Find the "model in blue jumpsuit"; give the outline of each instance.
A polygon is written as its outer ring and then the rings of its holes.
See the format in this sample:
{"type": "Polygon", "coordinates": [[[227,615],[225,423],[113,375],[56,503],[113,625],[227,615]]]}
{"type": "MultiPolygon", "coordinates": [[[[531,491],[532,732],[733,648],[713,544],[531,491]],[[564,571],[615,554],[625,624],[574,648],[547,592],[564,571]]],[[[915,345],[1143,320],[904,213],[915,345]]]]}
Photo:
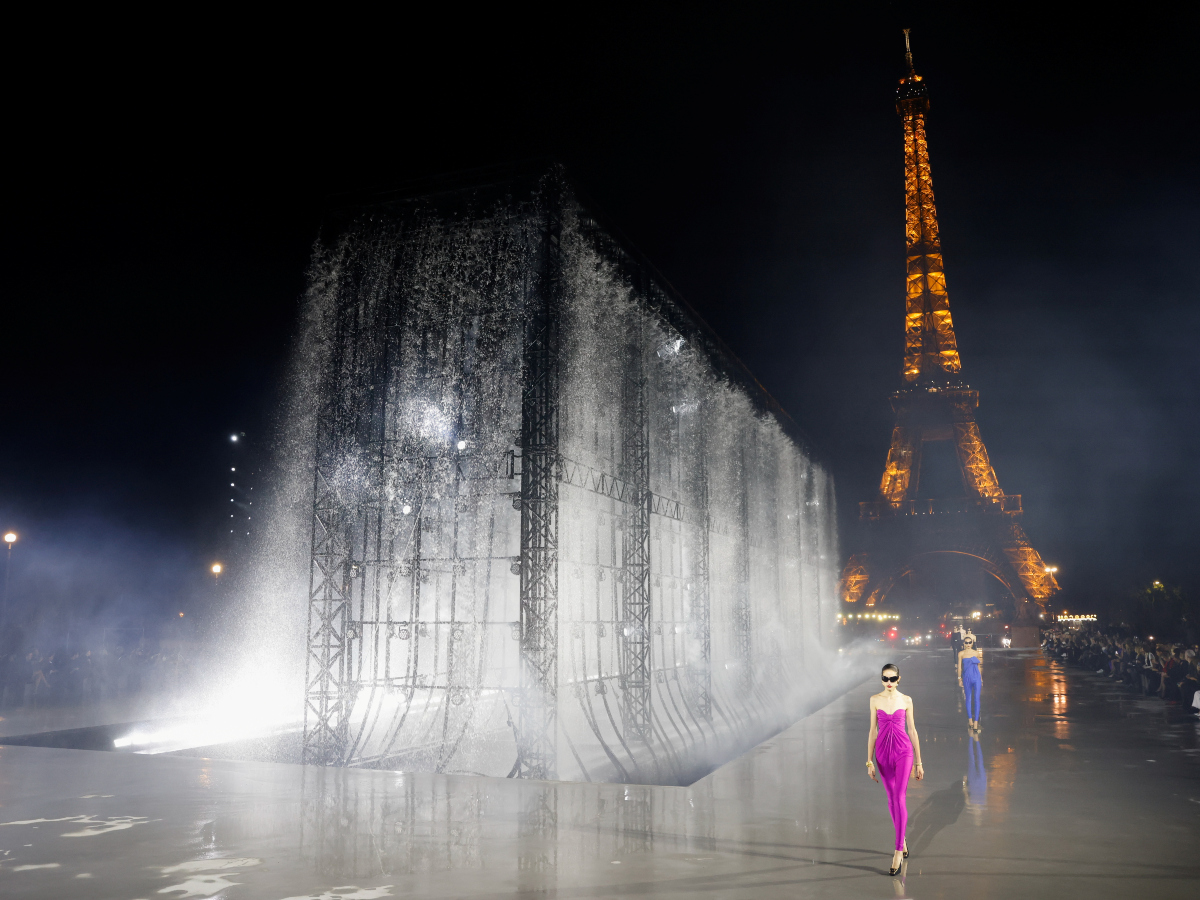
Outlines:
{"type": "Polygon", "coordinates": [[[980,698],[982,683],[979,657],[972,656],[962,658],[962,682],[968,717],[972,723],[978,723],[980,712],[980,698]]]}

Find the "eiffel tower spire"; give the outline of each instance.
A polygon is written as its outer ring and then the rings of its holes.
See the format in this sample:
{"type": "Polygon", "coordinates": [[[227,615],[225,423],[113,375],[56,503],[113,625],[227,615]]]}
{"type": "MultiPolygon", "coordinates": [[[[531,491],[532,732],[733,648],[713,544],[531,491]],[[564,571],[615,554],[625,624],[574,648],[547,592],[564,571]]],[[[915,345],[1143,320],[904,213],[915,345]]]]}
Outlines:
{"type": "Polygon", "coordinates": [[[908,73],[901,78],[896,97],[896,108],[904,123],[907,265],[907,288],[903,380],[908,384],[955,381],[962,369],[949,306],[930,167],[925,121],[929,108],[928,88],[922,77],[915,72],[909,38],[909,29],[904,29],[908,73]]]}

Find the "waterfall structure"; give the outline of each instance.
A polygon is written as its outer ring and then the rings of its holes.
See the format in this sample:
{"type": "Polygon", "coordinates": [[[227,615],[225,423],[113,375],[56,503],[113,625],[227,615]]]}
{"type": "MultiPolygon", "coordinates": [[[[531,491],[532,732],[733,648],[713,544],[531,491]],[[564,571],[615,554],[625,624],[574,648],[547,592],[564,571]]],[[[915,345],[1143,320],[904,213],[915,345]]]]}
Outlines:
{"type": "Polygon", "coordinates": [[[381,200],[346,211],[319,243],[312,262],[303,355],[312,377],[304,402],[312,466],[304,759],[312,763],[554,779],[684,784],[793,721],[829,670],[839,603],[833,484],[797,426],[672,289],[579,202],[560,168],[513,175],[469,186],[381,200]]]}

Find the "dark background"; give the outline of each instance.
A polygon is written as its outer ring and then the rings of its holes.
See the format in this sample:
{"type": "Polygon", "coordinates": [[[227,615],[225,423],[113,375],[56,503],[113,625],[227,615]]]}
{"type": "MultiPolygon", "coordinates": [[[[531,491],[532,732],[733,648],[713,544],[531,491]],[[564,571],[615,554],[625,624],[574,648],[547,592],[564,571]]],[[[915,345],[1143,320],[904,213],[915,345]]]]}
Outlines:
{"type": "Polygon", "coordinates": [[[18,608],[129,615],[201,611],[211,594],[206,568],[222,550],[231,432],[245,432],[247,453],[267,451],[309,252],[333,195],[401,184],[419,176],[550,154],[566,163],[587,194],[671,280],[812,436],[834,468],[844,524],[877,489],[892,423],[886,395],[898,385],[902,348],[904,245],[901,129],[892,94],[903,69],[902,26],[912,26],[916,65],[931,87],[930,147],[952,306],[967,380],[981,392],[980,426],[1005,491],[1024,495],[1027,533],[1066,586],[1063,603],[1077,610],[1158,579],[1195,591],[1200,573],[1196,539],[1200,305],[1200,162],[1193,15],[1183,4],[1069,18],[1045,4],[870,4],[824,7],[564,7],[478,18],[468,8],[341,20],[294,12],[279,20],[92,21],[12,30],[7,76],[0,478],[0,526],[22,533],[13,555],[12,600],[18,608]]]}

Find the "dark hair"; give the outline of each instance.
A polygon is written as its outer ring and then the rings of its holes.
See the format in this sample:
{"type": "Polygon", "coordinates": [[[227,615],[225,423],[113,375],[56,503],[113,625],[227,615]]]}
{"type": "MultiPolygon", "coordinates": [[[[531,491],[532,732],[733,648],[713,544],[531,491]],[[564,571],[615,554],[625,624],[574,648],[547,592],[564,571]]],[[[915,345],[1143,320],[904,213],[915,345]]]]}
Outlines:
{"type": "Polygon", "coordinates": [[[881,672],[881,676],[889,670],[889,669],[895,672],[896,675],[899,676],[899,671],[898,666],[892,663],[888,663],[882,668],[881,672]]]}

